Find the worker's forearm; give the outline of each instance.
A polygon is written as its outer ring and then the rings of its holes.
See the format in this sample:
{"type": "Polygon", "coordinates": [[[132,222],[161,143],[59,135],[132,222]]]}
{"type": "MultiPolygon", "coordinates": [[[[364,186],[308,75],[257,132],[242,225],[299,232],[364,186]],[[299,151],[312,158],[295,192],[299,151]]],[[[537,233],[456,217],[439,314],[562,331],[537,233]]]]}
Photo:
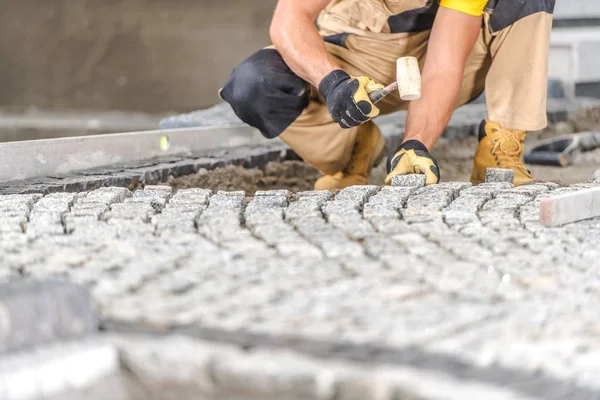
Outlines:
{"type": "Polygon", "coordinates": [[[413,101],[409,104],[407,118],[405,136],[405,141],[410,140],[417,140],[424,144],[428,149],[432,148],[441,136],[451,117],[455,106],[460,89],[463,75],[459,72],[454,73],[431,71],[425,69],[423,75],[422,94],[419,100],[413,101]]]}
{"type": "Polygon", "coordinates": [[[285,62],[295,74],[317,87],[323,78],[332,71],[340,68],[339,66],[326,50],[325,43],[315,27],[314,22],[309,16],[301,15],[295,15],[291,13],[286,13],[278,16],[271,26],[271,38],[275,46],[282,56],[285,62]]]}
{"type": "Polygon", "coordinates": [[[422,94],[420,99],[411,103],[408,109],[407,123],[405,135],[405,140],[417,139],[429,149],[433,147],[443,132],[455,108],[463,79],[465,64],[479,33],[481,25],[481,18],[443,7],[439,7],[429,41],[426,59],[422,75],[422,94]]]}

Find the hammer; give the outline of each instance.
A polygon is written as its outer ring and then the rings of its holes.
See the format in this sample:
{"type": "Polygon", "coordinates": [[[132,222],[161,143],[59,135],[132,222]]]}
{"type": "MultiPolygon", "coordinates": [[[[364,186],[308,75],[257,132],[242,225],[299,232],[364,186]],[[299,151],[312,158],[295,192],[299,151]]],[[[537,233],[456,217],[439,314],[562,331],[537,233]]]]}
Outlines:
{"type": "Polygon", "coordinates": [[[397,80],[391,84],[382,89],[369,93],[369,97],[373,104],[375,104],[379,102],[389,95],[397,90],[399,91],[401,100],[406,101],[410,101],[419,99],[421,95],[421,78],[418,60],[413,56],[399,58],[397,61],[397,80]]]}

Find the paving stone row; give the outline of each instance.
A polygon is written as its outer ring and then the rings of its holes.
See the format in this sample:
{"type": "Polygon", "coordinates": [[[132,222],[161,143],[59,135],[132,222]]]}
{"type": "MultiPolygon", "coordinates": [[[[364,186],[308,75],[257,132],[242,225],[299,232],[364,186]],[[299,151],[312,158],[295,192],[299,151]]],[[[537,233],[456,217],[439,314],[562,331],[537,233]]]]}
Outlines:
{"type": "MultiPolygon", "coordinates": [[[[535,377],[537,372],[558,385],[571,381],[567,395],[580,390],[600,390],[598,382],[590,378],[599,367],[597,332],[598,273],[600,221],[590,220],[555,228],[547,228],[538,223],[540,199],[558,193],[581,190],[591,185],[564,187],[542,183],[515,188],[503,181],[473,186],[467,183],[450,182],[432,186],[356,186],[334,193],[323,191],[292,193],[286,190],[258,192],[251,199],[243,192],[214,192],[202,189],[187,189],[173,193],[170,187],[149,185],[134,192],[124,188],[100,188],[86,192],[0,196],[0,281],[11,282],[32,279],[65,279],[88,286],[97,302],[104,328],[162,332],[179,331],[209,340],[227,341],[239,346],[281,347],[312,356],[390,365],[410,364],[416,368],[439,369],[455,378],[464,373],[476,382],[490,384],[482,370],[500,368],[506,376],[535,377]]],[[[539,395],[543,389],[519,390],[519,394],[539,395]]]]}
{"type": "Polygon", "coordinates": [[[135,187],[139,185],[152,185],[160,182],[164,182],[170,177],[178,177],[194,174],[202,170],[210,170],[231,165],[242,166],[246,168],[263,168],[270,162],[279,162],[289,160],[298,160],[298,156],[287,146],[283,142],[274,141],[271,143],[249,146],[209,149],[192,154],[185,154],[178,156],[165,156],[147,160],[127,162],[119,164],[73,172],[66,175],[58,175],[50,177],[36,178],[0,183],[0,194],[24,194],[39,193],[44,194],[66,192],[78,192],[89,191],[104,187],[135,187]]]}

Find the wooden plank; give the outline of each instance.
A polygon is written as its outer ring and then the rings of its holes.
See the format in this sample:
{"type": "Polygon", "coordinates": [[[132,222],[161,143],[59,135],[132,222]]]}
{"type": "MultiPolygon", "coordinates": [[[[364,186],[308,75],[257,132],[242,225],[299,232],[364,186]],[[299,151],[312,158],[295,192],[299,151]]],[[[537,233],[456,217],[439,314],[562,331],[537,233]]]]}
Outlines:
{"type": "Polygon", "coordinates": [[[546,226],[558,226],[570,223],[593,218],[600,217],[600,187],[587,189],[579,191],[542,199],[540,206],[540,223],[546,226]]]}

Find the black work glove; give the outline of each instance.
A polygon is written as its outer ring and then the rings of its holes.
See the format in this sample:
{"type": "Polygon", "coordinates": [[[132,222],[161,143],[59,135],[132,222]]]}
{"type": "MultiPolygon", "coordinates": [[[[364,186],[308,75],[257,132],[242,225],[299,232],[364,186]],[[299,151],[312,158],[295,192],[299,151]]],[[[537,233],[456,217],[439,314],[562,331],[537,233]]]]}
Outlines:
{"type": "Polygon", "coordinates": [[[390,185],[394,175],[422,174],[426,174],[426,185],[439,183],[440,177],[440,172],[438,164],[434,157],[429,153],[427,148],[420,141],[414,140],[409,140],[403,144],[388,158],[387,167],[388,174],[385,180],[386,185],[390,185]]]}
{"type": "Polygon", "coordinates": [[[334,121],[342,127],[346,129],[358,126],[367,121],[379,115],[379,110],[370,100],[368,94],[384,87],[377,84],[368,77],[352,77],[342,70],[334,70],[323,79],[319,85],[319,92],[326,102],[330,113],[334,121]]]}

